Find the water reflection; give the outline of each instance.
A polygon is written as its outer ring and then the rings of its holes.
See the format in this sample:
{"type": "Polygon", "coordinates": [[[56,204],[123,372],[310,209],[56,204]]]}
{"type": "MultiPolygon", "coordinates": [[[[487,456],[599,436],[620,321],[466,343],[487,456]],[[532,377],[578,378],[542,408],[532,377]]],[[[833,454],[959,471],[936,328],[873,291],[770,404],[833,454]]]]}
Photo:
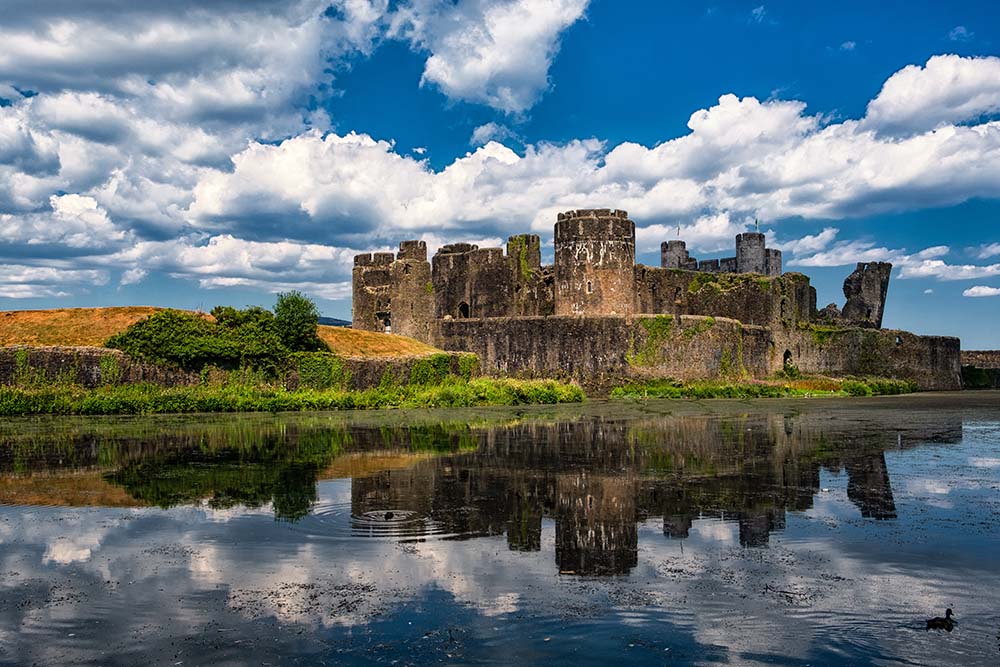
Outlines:
{"type": "Polygon", "coordinates": [[[111,419],[12,420],[0,423],[0,583],[0,664],[359,664],[500,663],[569,665],[625,659],[638,664],[785,664],[995,664],[1000,584],[995,555],[1000,533],[1000,395],[847,401],[606,404],[518,410],[111,419]],[[961,620],[953,633],[927,634],[924,621],[951,606],[961,620]]]}
{"type": "MultiPolygon", "coordinates": [[[[697,519],[716,518],[736,521],[742,547],[767,547],[771,534],[786,527],[786,512],[809,510],[820,487],[820,469],[847,473],[847,496],[863,516],[885,521],[897,515],[885,451],[929,442],[952,443],[962,439],[961,414],[944,412],[925,422],[899,410],[848,425],[824,411],[799,412],[792,408],[773,412],[647,416],[623,415],[614,411],[559,420],[540,415],[469,424],[459,419],[428,424],[367,424],[335,419],[211,422],[136,432],[127,422],[36,437],[8,432],[0,456],[7,502],[17,501],[18,483],[25,488],[42,474],[56,481],[67,474],[97,501],[121,489],[135,505],[173,506],[191,504],[217,509],[269,507],[277,520],[295,522],[307,535],[343,538],[345,508],[317,507],[318,480],[351,476],[349,519],[352,536],[412,540],[506,535],[508,550],[522,552],[541,551],[543,519],[555,521],[554,563],[560,574],[625,575],[638,564],[638,523],[660,517],[664,536],[683,541],[697,519]]],[[[59,492],[48,498],[37,487],[26,503],[88,504],[86,495],[74,499],[71,484],[51,484],[59,492]]]]}

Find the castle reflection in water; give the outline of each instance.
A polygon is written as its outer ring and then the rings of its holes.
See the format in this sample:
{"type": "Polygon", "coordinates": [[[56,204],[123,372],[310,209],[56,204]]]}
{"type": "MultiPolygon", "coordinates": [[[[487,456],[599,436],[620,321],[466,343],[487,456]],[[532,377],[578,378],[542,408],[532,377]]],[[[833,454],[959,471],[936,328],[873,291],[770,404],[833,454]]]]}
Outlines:
{"type": "Polygon", "coordinates": [[[771,532],[784,528],[786,512],[809,510],[820,487],[820,468],[847,472],[847,496],[864,517],[883,520],[897,515],[884,451],[930,442],[953,443],[962,439],[961,418],[937,415],[933,423],[923,423],[912,412],[888,410],[854,421],[818,410],[800,413],[764,412],[751,415],[695,415],[628,418],[589,415],[546,421],[535,418],[473,428],[459,422],[426,426],[261,422],[234,432],[233,426],[170,433],[162,430],[102,441],[87,433],[71,433],[58,446],[58,462],[44,456],[38,444],[8,447],[9,458],[0,457],[0,477],[15,475],[14,470],[67,467],[100,469],[101,478],[140,503],[166,506],[207,501],[209,507],[272,505],[278,519],[307,522],[318,497],[317,481],[350,475],[352,517],[380,517],[388,527],[394,518],[406,517],[406,540],[459,539],[505,535],[509,550],[542,551],[544,519],[555,522],[555,563],[561,573],[584,575],[626,575],[638,562],[638,523],[661,519],[664,536],[685,540],[696,519],[719,518],[738,522],[740,544],[747,548],[767,546],[771,532]],[[340,466],[349,458],[354,468],[340,466]]]}
{"type": "Polygon", "coordinates": [[[766,415],[760,418],[683,417],[632,423],[592,420],[546,425],[525,425],[485,431],[474,453],[423,460],[410,468],[384,471],[352,480],[351,505],[355,517],[400,509],[424,518],[435,529],[463,537],[505,535],[510,550],[540,551],[543,517],[555,520],[555,560],[560,572],[590,575],[626,574],[638,563],[638,523],[661,517],[663,534],[671,538],[686,539],[695,519],[717,518],[737,521],[741,546],[767,546],[771,532],[784,528],[786,511],[809,510],[819,489],[820,467],[848,473],[847,496],[865,518],[892,519],[897,515],[884,450],[922,442],[957,442],[961,437],[961,423],[939,426],[904,438],[889,425],[877,432],[838,433],[824,430],[821,419],[766,415]]]}

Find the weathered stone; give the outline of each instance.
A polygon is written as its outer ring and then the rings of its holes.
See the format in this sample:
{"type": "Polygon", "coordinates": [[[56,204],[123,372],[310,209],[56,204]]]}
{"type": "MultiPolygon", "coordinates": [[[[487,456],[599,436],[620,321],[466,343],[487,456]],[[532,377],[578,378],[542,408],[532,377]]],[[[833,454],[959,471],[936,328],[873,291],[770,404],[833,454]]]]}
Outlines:
{"type": "Polygon", "coordinates": [[[818,312],[818,319],[827,322],[835,322],[840,320],[842,316],[841,311],[835,303],[830,303],[818,312]]]}
{"type": "Polygon", "coordinates": [[[844,281],[843,290],[847,300],[842,312],[842,317],[847,321],[858,326],[877,328],[881,328],[886,296],[893,264],[885,262],[857,263],[857,268],[844,281]]]}
{"type": "Polygon", "coordinates": [[[633,286],[635,259],[635,224],[618,211],[613,214],[607,209],[568,211],[555,225],[555,282],[556,286],[555,315],[630,315],[634,304],[633,286]]]}
{"type": "Polygon", "coordinates": [[[198,374],[170,368],[133,359],[119,350],[86,346],[19,346],[0,347],[0,385],[13,385],[27,382],[48,385],[63,383],[92,388],[103,385],[132,384],[144,383],[165,386],[192,385],[201,381],[198,374]]]}
{"type": "Polygon", "coordinates": [[[743,376],[765,377],[791,365],[808,372],[848,375],[881,375],[915,380],[921,388],[952,389],[960,387],[958,339],[914,336],[905,332],[870,331],[881,326],[891,265],[886,263],[861,264],[845,283],[847,302],[842,313],[833,304],[816,313],[816,292],[806,275],[782,272],[780,251],[766,247],[764,235],[753,231],[736,237],[736,257],[700,261],[690,256],[683,240],[661,244],[661,268],[635,265],[635,226],[623,210],[583,209],[558,213],[554,231],[555,265],[541,266],[541,240],[535,235],[510,236],[505,250],[460,243],[443,246],[433,258],[428,279],[425,245],[417,241],[403,241],[398,257],[387,263],[385,253],[357,256],[355,264],[355,327],[379,330],[391,322],[393,330],[447,349],[479,353],[488,374],[532,374],[574,378],[592,387],[634,377],[691,379],[729,376],[735,366],[743,376]],[[646,346],[649,335],[640,323],[668,315],[677,326],[658,330],[657,348],[636,356],[635,345],[646,346]],[[702,331],[706,316],[718,324],[702,331]]]}

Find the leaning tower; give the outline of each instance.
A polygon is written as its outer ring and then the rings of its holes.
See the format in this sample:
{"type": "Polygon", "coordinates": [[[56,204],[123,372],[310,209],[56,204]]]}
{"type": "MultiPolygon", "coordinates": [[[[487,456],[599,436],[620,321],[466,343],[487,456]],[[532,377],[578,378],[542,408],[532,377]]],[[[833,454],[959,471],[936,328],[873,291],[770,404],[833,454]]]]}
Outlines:
{"type": "Polygon", "coordinates": [[[587,209],[560,213],[555,224],[555,315],[631,315],[634,301],[635,227],[625,211],[604,209],[587,209]]]}

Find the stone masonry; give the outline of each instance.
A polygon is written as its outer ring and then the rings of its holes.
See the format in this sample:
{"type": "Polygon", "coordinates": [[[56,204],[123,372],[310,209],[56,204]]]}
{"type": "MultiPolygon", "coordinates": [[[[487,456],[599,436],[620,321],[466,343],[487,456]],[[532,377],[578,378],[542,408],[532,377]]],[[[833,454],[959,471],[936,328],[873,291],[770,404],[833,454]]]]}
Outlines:
{"type": "Polygon", "coordinates": [[[585,383],[607,384],[623,377],[717,377],[730,375],[764,377],[792,364],[804,371],[848,375],[882,375],[912,379],[925,388],[949,389],[961,386],[958,339],[879,331],[875,337],[862,332],[881,328],[892,264],[884,262],[860,263],[844,283],[845,305],[817,310],[816,292],[806,275],[782,271],[781,251],[766,247],[764,234],[749,231],[735,237],[735,256],[702,261],[690,256],[683,239],[663,242],[658,268],[635,263],[635,225],[624,210],[582,209],[558,214],[554,228],[554,265],[541,264],[541,242],[537,235],[512,235],[504,248],[483,248],[463,242],[444,246],[428,261],[424,241],[403,241],[397,254],[380,252],[356,255],[353,277],[353,328],[403,334],[450,351],[467,351],[479,354],[485,373],[569,375],[585,383]],[[646,335],[636,322],[656,321],[657,316],[679,324],[687,318],[724,318],[733,325],[684,325],[663,339],[662,361],[642,367],[628,348],[646,335]]]}

